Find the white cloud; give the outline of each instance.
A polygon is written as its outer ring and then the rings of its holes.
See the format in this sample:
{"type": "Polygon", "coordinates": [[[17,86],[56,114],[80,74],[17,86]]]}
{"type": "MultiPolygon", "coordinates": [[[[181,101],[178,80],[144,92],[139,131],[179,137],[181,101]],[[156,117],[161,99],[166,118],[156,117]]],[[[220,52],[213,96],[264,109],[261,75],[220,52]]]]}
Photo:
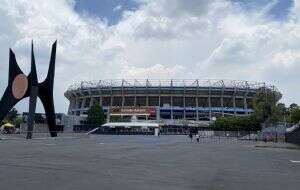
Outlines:
{"type": "MultiPolygon", "coordinates": [[[[297,85],[300,81],[297,72],[300,68],[299,64],[300,44],[299,1],[296,1],[289,18],[283,22],[269,20],[264,14],[271,5],[259,12],[243,12],[228,1],[224,0],[207,1],[203,0],[188,0],[188,2],[179,0],[159,0],[155,1],[141,0],[142,4],[137,10],[124,12],[123,17],[118,24],[109,27],[105,21],[81,15],[74,11],[74,1],[68,0],[36,1],[5,0],[0,5],[0,44],[0,57],[2,61],[0,65],[0,94],[3,92],[7,78],[8,48],[12,47],[16,53],[18,61],[24,70],[29,71],[30,56],[30,40],[34,40],[40,81],[45,76],[48,66],[50,50],[50,45],[56,38],[58,42],[56,75],[55,84],[55,101],[58,111],[66,112],[67,100],[62,96],[68,86],[81,80],[93,80],[119,78],[216,78],[266,81],[275,84],[284,94],[284,101],[288,103],[295,102],[300,103],[300,91],[297,85]]],[[[23,111],[28,110],[22,103],[19,107],[23,111]]]]}
{"type": "Polygon", "coordinates": [[[300,61],[300,51],[293,51],[290,49],[286,50],[288,51],[279,52],[274,54],[272,58],[272,64],[273,62],[275,66],[282,67],[280,66],[288,67],[292,67],[300,61]]]}
{"type": "Polygon", "coordinates": [[[185,75],[187,71],[186,68],[180,65],[176,65],[172,67],[167,67],[163,65],[157,64],[154,65],[146,68],[134,67],[135,66],[129,67],[125,66],[125,67],[122,72],[122,76],[125,78],[134,79],[177,79],[179,78],[184,79],[185,75]]]}
{"type": "Polygon", "coordinates": [[[117,6],[113,8],[114,13],[115,11],[119,11],[123,8],[122,7],[121,5],[117,5],[117,6]]]}

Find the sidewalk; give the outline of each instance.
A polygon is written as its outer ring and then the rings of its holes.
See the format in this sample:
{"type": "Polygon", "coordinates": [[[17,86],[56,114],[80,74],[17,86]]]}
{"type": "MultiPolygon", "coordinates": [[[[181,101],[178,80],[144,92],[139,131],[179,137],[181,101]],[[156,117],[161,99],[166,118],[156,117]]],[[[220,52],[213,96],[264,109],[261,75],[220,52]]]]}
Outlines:
{"type": "MultiPolygon", "coordinates": [[[[83,133],[58,133],[58,136],[56,137],[50,137],[49,133],[33,133],[32,141],[33,140],[50,139],[70,139],[70,138],[74,139],[83,138],[87,138],[88,136],[87,134],[83,133]]],[[[22,140],[26,139],[26,134],[8,134],[10,135],[4,134],[0,134],[0,140],[22,140]]]]}
{"type": "Polygon", "coordinates": [[[259,142],[259,143],[255,145],[255,147],[262,148],[275,148],[290,149],[299,149],[300,151],[300,146],[293,144],[282,142],[274,143],[276,142],[259,142]]]}

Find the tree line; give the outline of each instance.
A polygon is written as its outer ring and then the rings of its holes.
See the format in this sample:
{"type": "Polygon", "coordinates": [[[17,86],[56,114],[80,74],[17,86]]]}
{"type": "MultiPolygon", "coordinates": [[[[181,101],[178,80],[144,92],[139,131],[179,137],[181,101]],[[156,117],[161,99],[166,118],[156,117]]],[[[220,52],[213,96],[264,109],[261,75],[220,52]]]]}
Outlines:
{"type": "Polygon", "coordinates": [[[256,94],[254,98],[254,111],[251,115],[237,117],[233,116],[229,116],[221,117],[217,118],[215,122],[210,125],[216,130],[233,130],[258,131],[262,129],[263,126],[271,126],[272,124],[281,122],[286,123],[295,124],[300,121],[300,107],[295,103],[293,103],[287,107],[284,103],[278,103],[279,99],[281,98],[281,94],[276,94],[270,90],[266,89],[260,89],[256,94]]]}

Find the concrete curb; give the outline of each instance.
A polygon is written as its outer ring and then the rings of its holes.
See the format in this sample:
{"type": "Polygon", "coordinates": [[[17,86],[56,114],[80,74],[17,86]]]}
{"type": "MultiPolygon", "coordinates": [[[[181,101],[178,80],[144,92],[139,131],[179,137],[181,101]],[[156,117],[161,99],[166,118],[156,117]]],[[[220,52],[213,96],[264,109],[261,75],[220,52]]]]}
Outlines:
{"type": "MultiPolygon", "coordinates": [[[[36,138],[33,134],[33,138],[30,140],[51,140],[49,139],[53,140],[66,139],[79,139],[88,138],[89,136],[85,134],[75,134],[69,135],[70,134],[66,135],[63,135],[55,137],[46,136],[42,136],[36,135],[36,138]]],[[[13,136],[9,136],[1,135],[0,138],[0,140],[27,140],[26,137],[26,136],[19,135],[13,136]]]]}
{"type": "Polygon", "coordinates": [[[270,144],[266,143],[268,144],[261,144],[255,145],[255,147],[260,148],[276,148],[287,149],[291,149],[300,150],[300,146],[294,144],[286,143],[274,143],[270,144]]]}

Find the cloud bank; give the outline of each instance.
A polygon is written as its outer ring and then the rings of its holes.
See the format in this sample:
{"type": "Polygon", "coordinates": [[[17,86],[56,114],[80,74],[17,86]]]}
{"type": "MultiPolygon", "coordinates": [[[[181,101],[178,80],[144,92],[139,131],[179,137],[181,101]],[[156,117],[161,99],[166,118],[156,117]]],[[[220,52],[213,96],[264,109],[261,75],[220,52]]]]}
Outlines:
{"type": "MultiPolygon", "coordinates": [[[[258,11],[246,11],[240,8],[234,2],[225,0],[214,0],[210,1],[202,0],[158,0],[154,1],[146,0],[138,0],[141,5],[135,11],[124,11],[121,20],[115,25],[109,26],[105,20],[77,13],[74,8],[76,2],[71,0],[62,0],[42,1],[4,0],[0,6],[0,61],[0,94],[2,94],[6,85],[8,68],[8,48],[11,47],[16,53],[18,62],[24,71],[29,72],[30,56],[30,45],[32,38],[35,44],[37,68],[40,82],[47,73],[50,54],[50,47],[54,40],[58,40],[55,88],[55,103],[58,112],[66,112],[68,103],[63,94],[70,84],[83,80],[92,80],[121,78],[140,79],[147,78],[162,79],[177,78],[181,79],[190,78],[210,79],[209,78],[263,81],[273,84],[283,93],[283,102],[289,104],[293,102],[300,103],[300,89],[299,85],[300,55],[300,2],[296,0],[286,19],[280,21],[271,19],[266,15],[269,9],[274,5],[274,1],[258,11]]],[[[27,111],[26,102],[17,106],[20,111],[27,111]]],[[[38,110],[42,111],[41,105],[38,110]]]]}

